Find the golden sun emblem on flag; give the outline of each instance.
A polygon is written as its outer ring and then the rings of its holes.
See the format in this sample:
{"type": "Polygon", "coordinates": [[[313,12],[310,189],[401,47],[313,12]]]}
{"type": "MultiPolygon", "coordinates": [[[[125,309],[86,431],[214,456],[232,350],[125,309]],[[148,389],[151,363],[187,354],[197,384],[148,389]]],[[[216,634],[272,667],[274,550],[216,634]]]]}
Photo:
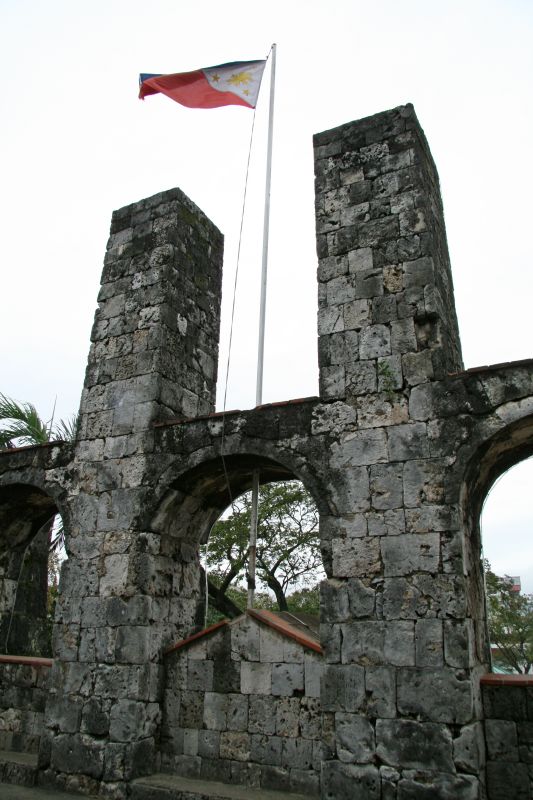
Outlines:
{"type": "Polygon", "coordinates": [[[255,109],[265,62],[259,61],[257,62],[236,62],[215,66],[202,70],[210,86],[218,92],[234,95],[244,101],[246,105],[255,109]]]}
{"type": "Polygon", "coordinates": [[[253,77],[251,73],[246,71],[242,71],[237,73],[232,74],[227,80],[228,84],[230,84],[239,87],[243,86],[247,87],[250,82],[252,81],[253,77]]]}

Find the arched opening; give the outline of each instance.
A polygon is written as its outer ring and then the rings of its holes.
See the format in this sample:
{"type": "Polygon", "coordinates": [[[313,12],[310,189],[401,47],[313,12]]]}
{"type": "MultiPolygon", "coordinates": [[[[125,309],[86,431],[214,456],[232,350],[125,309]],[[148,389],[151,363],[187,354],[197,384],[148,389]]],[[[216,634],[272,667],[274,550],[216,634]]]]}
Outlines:
{"type": "Polygon", "coordinates": [[[265,788],[318,794],[320,763],[318,756],[323,736],[320,694],[323,654],[316,631],[296,621],[260,608],[205,628],[205,577],[202,572],[198,551],[208,542],[211,529],[234,499],[241,498],[251,489],[253,471],[259,468],[261,486],[291,485],[302,477],[320,513],[325,510],[313,477],[270,459],[253,455],[233,455],[201,464],[175,479],[150,526],[159,536],[160,551],[174,563],[173,592],[168,621],[174,625],[175,637],[165,656],[166,677],[160,743],[162,768],[176,773],[265,788]]]}
{"type": "Polygon", "coordinates": [[[67,556],[64,547],[63,523],[56,504],[52,497],[35,486],[23,484],[0,486],[0,652],[8,654],[48,657],[52,655],[51,639],[53,615],[61,565],[67,556]]]}
{"type": "MultiPolygon", "coordinates": [[[[318,627],[319,613],[319,584],[325,577],[320,550],[318,509],[312,497],[300,480],[265,483],[260,489],[258,507],[256,582],[254,607],[314,617],[318,627]]],[[[252,499],[252,492],[247,492],[233,500],[213,526],[201,553],[206,585],[206,626],[226,617],[234,618],[245,611],[247,603],[248,555],[252,499]]]]}
{"type": "Polygon", "coordinates": [[[533,525],[533,509],[531,503],[531,489],[533,485],[533,457],[512,466],[495,481],[484,502],[481,518],[481,530],[487,602],[488,625],[491,648],[492,672],[527,674],[533,672],[533,601],[530,597],[533,593],[533,550],[530,546],[530,536],[533,525]]]}
{"type": "Polygon", "coordinates": [[[316,506],[318,515],[324,511],[324,501],[312,476],[299,474],[285,465],[270,458],[253,454],[240,454],[205,462],[193,468],[176,479],[164,498],[151,524],[151,528],[161,536],[161,549],[178,564],[179,576],[175,574],[172,579],[175,586],[179,585],[179,596],[174,599],[182,605],[183,613],[174,615],[182,624],[175,627],[175,637],[179,638],[203,627],[205,623],[205,581],[202,577],[203,571],[200,561],[200,548],[206,545],[213,526],[235,499],[239,498],[251,490],[254,470],[259,469],[261,486],[288,481],[302,481],[316,506]]]}
{"type": "MultiPolygon", "coordinates": [[[[465,557],[470,579],[469,601],[478,631],[477,642],[479,651],[488,668],[506,672],[524,672],[519,666],[524,654],[514,664],[510,649],[505,655],[506,642],[513,638],[513,628],[522,644],[528,639],[533,662],[533,606],[519,589],[515,580],[529,560],[523,555],[527,547],[522,537],[521,548],[512,543],[514,536],[507,530],[520,513],[514,503],[529,500],[533,475],[533,417],[529,416],[509,424],[486,442],[471,459],[465,484],[464,506],[467,535],[465,539],[465,557]],[[517,480],[516,493],[508,488],[517,480]]],[[[518,652],[513,644],[514,656],[515,660],[518,652]]]]}

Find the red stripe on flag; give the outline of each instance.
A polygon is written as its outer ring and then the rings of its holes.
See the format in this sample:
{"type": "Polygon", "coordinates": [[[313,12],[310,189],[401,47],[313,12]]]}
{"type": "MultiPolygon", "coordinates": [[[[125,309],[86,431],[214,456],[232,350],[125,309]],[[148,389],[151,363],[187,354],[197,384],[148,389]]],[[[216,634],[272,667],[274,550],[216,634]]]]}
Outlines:
{"type": "Polygon", "coordinates": [[[158,76],[144,81],[140,88],[139,98],[143,100],[145,96],[161,92],[173,100],[189,108],[212,108],[230,105],[240,105],[250,108],[254,107],[237,95],[231,92],[222,92],[215,89],[210,85],[202,70],[197,70],[192,72],[158,76]]]}

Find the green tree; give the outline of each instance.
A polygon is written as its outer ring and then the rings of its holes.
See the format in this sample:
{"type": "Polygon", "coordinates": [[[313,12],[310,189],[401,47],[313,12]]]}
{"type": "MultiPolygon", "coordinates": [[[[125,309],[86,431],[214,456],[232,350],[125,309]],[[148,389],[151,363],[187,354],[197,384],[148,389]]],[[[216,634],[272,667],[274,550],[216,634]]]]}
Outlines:
{"type": "Polygon", "coordinates": [[[527,674],[532,671],[533,663],[533,596],[515,591],[513,580],[508,576],[498,576],[491,571],[489,561],[484,561],[485,571],[488,621],[491,643],[497,650],[495,662],[505,668],[510,668],[516,673],[527,674]]]}
{"type": "MultiPolygon", "coordinates": [[[[273,593],[278,610],[291,610],[290,597],[314,586],[323,576],[318,529],[318,512],[312,498],[299,481],[268,484],[261,487],[258,506],[257,569],[256,579],[260,590],[269,590],[273,593]]],[[[246,493],[234,502],[230,513],[216,522],[210,534],[207,555],[210,597],[217,610],[229,616],[235,616],[245,608],[245,593],[241,594],[246,577],[251,509],[251,493],[246,493]],[[233,603],[233,609],[225,602],[229,599],[233,603]]]]}

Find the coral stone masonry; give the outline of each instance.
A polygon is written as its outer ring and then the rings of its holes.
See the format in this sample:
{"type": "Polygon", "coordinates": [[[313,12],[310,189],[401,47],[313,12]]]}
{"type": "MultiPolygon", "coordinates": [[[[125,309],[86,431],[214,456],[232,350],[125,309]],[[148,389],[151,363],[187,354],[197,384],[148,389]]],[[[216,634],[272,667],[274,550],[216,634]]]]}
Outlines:
{"type": "Polygon", "coordinates": [[[513,711],[512,685],[485,685],[482,703],[481,678],[490,669],[478,519],[482,503],[494,480],[510,466],[533,453],[533,361],[464,370],[437,171],[412,106],[405,105],[315,136],[319,397],[262,406],[248,411],[214,415],[220,308],[222,235],[177,188],[114,212],[103,273],[75,442],[0,453],[0,635],[0,649],[16,656],[53,656],[44,676],[0,657],[0,682],[13,702],[0,705],[6,748],[27,740],[39,753],[37,782],[116,799],[143,796],[138,778],[160,772],[236,784],[256,791],[313,794],[328,800],[499,800],[512,779],[519,797],[531,796],[532,745],[528,687],[514,693],[522,708],[513,711]],[[252,614],[202,633],[203,590],[198,548],[231,499],[250,488],[255,468],[263,481],[301,479],[319,509],[322,558],[328,578],[321,585],[319,650],[287,634],[289,626],[252,614]],[[64,517],[68,558],[62,569],[50,653],[39,651],[44,609],[31,597],[46,554],[36,536],[47,516],[57,511],[64,517]]]}

